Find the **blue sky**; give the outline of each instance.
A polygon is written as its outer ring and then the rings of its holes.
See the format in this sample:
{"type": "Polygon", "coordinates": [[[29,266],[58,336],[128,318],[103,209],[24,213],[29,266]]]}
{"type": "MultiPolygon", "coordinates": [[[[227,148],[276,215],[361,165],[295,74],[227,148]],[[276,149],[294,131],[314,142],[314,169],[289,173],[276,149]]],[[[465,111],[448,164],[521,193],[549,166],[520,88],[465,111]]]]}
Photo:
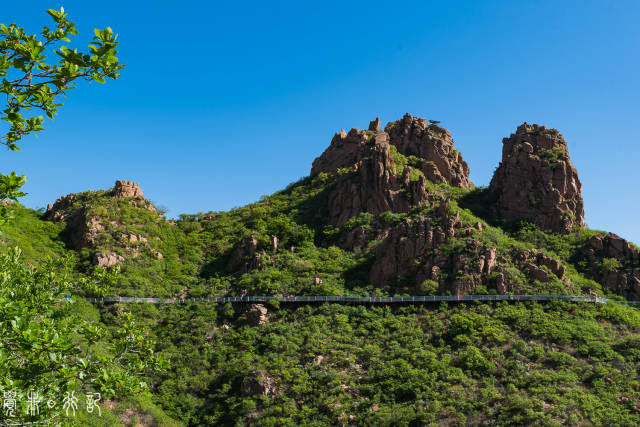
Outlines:
{"type": "Polygon", "coordinates": [[[169,215],[228,209],[257,200],[308,174],[313,159],[321,153],[339,128],[364,127],[378,115],[384,124],[407,113],[440,121],[452,132],[457,147],[469,164],[473,183],[487,186],[501,157],[502,140],[524,121],[558,128],[568,141],[571,156],[583,185],[587,224],[592,228],[608,230],[640,244],[638,185],[640,181],[640,80],[637,75],[640,63],[640,2],[568,1],[350,2],[112,1],[108,2],[24,0],[3,5],[0,23],[17,23],[33,33],[52,22],[44,10],[63,6],[81,33],[67,45],[85,50],[94,28],[110,26],[119,34],[121,62],[128,64],[119,80],[104,85],[83,83],[68,94],[55,121],[46,121],[44,133],[23,140],[21,154],[0,150],[0,163],[5,173],[12,169],[29,177],[23,204],[36,208],[51,203],[62,194],[111,187],[117,178],[138,181],[147,198],[170,209],[169,215]]]}

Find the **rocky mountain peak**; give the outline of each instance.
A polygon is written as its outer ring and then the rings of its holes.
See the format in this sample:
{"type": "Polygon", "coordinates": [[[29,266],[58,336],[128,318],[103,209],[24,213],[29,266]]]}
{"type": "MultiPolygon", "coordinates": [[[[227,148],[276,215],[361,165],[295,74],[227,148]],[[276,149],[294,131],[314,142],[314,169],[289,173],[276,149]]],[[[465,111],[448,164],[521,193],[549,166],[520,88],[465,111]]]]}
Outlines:
{"type": "Polygon", "coordinates": [[[491,181],[490,189],[498,193],[497,213],[508,221],[523,220],[531,221],[541,228],[560,233],[569,233],[574,225],[585,226],[584,215],[584,205],[581,193],[581,184],[576,170],[570,160],[566,142],[558,130],[535,124],[531,125],[525,122],[517,128],[516,132],[503,139],[502,160],[491,181]]]}
{"type": "Polygon", "coordinates": [[[352,166],[369,156],[369,150],[365,144],[378,145],[393,145],[398,153],[406,157],[413,156],[421,160],[420,169],[426,178],[436,183],[445,183],[455,186],[468,189],[473,188],[469,179],[469,168],[459,152],[454,149],[454,142],[448,130],[436,124],[427,124],[426,119],[412,116],[407,112],[402,119],[389,123],[385,126],[384,131],[380,131],[380,118],[371,121],[367,131],[354,128],[347,133],[343,130],[335,134],[329,146],[322,155],[314,160],[311,171],[311,176],[315,176],[321,172],[332,173],[339,169],[352,166]]]}
{"type": "Polygon", "coordinates": [[[334,135],[328,148],[312,164],[311,177],[324,173],[338,175],[338,179],[329,196],[329,223],[340,227],[350,218],[364,212],[378,214],[386,211],[407,212],[411,206],[424,201],[427,197],[426,182],[448,184],[464,188],[472,188],[468,177],[469,169],[459,152],[454,149],[450,133],[440,126],[427,124],[426,120],[406,114],[401,120],[387,124],[384,131],[380,131],[380,118],[371,121],[368,130],[352,129],[347,133],[342,130],[334,135]]]}
{"type": "Polygon", "coordinates": [[[385,131],[389,135],[390,143],[396,147],[398,152],[406,156],[413,156],[426,160],[422,170],[428,180],[438,183],[446,183],[450,185],[467,189],[471,189],[472,185],[469,179],[469,168],[459,152],[454,149],[454,142],[448,130],[436,124],[428,124],[426,119],[412,116],[407,112],[402,119],[387,124],[385,131]]]}

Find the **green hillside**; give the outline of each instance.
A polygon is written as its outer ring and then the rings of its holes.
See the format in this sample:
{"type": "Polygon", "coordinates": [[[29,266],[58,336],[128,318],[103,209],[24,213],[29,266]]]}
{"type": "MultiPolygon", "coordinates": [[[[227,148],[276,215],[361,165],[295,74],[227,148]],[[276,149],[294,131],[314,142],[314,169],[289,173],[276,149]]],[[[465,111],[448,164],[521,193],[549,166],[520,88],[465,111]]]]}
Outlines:
{"type": "MultiPolygon", "coordinates": [[[[553,303],[499,303],[442,306],[376,307],[334,305],[306,306],[268,305],[267,322],[255,325],[249,307],[196,304],[169,306],[129,305],[157,343],[157,351],[171,361],[171,370],[153,380],[152,400],[174,419],[188,425],[327,425],[331,424],[380,425],[462,424],[633,425],[640,421],[638,368],[640,361],[640,314],[637,309],[608,305],[553,303]]],[[[25,248],[25,257],[34,264],[43,256],[73,256],[77,270],[88,273],[93,253],[113,249],[127,256],[117,239],[124,232],[144,234],[149,244],[137,258],[127,257],[111,294],[146,296],[301,295],[369,295],[438,294],[437,287],[418,289],[398,281],[380,289],[368,283],[367,272],[378,240],[367,242],[368,250],[347,251],[336,246],[342,234],[356,227],[389,226],[413,217],[431,215],[430,209],[418,207],[405,214],[361,215],[340,228],[328,226],[321,221],[322,202],[331,184],[321,178],[303,180],[261,201],[232,211],[183,216],[177,221],[169,221],[148,210],[111,198],[107,192],[88,193],[77,203],[113,226],[100,235],[95,246],[77,251],[69,250],[69,229],[41,218],[43,214],[22,208],[14,208],[15,219],[3,231],[2,242],[25,248]],[[227,270],[234,246],[250,235],[256,239],[260,266],[242,273],[227,270]],[[279,236],[278,251],[273,250],[271,235],[279,236]],[[165,254],[161,260],[153,255],[157,250],[165,254]]],[[[586,229],[566,237],[542,231],[527,223],[509,230],[487,224],[476,206],[486,190],[463,191],[443,186],[451,195],[450,210],[459,214],[465,224],[485,223],[482,232],[448,242],[447,251],[467,253],[471,240],[492,243],[506,256],[519,250],[536,248],[562,260],[572,285],[555,280],[549,283],[530,282],[514,264],[508,265],[522,281],[522,293],[580,294],[585,287],[607,295],[601,285],[581,275],[575,253],[594,232],[586,229]]],[[[115,325],[114,313],[126,307],[98,306],[101,323],[115,325]]],[[[486,285],[474,293],[496,293],[496,289],[486,285]]]]}
{"type": "MultiPolygon", "coordinates": [[[[554,159],[531,150],[537,144],[565,144],[557,131],[524,124],[504,144],[513,144],[515,154],[505,157],[497,175],[507,180],[479,189],[468,181],[468,168],[446,130],[407,115],[384,129],[337,133],[327,151],[314,162],[311,175],[260,201],[229,211],[182,215],[176,220],[168,219],[143,196],[138,184],[117,180],[115,188],[62,196],[45,213],[10,204],[11,221],[3,226],[0,241],[3,251],[18,245],[30,267],[55,265],[46,260],[66,258],[66,273],[78,279],[104,277],[105,270],[118,274],[105,295],[186,298],[258,295],[298,296],[302,295],[367,296],[513,294],[597,295],[614,301],[637,298],[640,250],[616,235],[584,227],[577,177],[565,150],[556,149],[554,159]],[[509,187],[509,163],[524,158],[532,164],[516,164],[562,184],[551,192],[531,184],[526,201],[518,200],[522,193],[509,187]],[[517,211],[526,202],[535,215],[517,211]],[[419,131],[418,143],[405,137],[419,131]]],[[[81,298],[95,295],[96,288],[79,291],[74,317],[104,326],[107,333],[83,345],[88,353],[113,357],[109,345],[123,334],[123,312],[131,312],[156,354],[169,361],[169,368],[142,376],[150,386],[149,391],[109,399],[105,411],[113,422],[128,425],[377,425],[565,425],[630,426],[640,424],[640,310],[619,304],[511,302],[429,305],[269,304],[90,304],[81,298]]],[[[96,422],[76,419],[78,425],[96,422]]]]}

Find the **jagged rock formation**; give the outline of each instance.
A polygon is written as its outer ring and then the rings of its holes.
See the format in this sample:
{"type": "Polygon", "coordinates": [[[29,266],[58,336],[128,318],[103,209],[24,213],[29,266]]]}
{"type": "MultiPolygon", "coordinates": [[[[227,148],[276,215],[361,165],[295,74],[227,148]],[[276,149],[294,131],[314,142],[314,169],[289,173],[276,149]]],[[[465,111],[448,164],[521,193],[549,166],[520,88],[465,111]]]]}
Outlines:
{"type": "Polygon", "coordinates": [[[440,267],[446,260],[437,249],[440,245],[445,243],[456,234],[456,229],[461,230],[462,224],[458,218],[445,217],[439,224],[435,223],[433,218],[421,216],[415,221],[408,219],[391,230],[388,237],[377,247],[375,260],[370,272],[370,282],[378,287],[386,285],[389,281],[401,276],[405,276],[411,273],[415,268],[417,260],[423,260],[423,265],[418,273],[415,281],[417,285],[427,279],[439,281],[438,274],[440,267]],[[429,259],[424,260],[426,254],[429,259]]]}
{"type": "Polygon", "coordinates": [[[117,180],[114,187],[113,191],[114,197],[118,198],[137,197],[143,198],[143,193],[138,183],[133,182],[129,181],[117,180]]]}
{"type": "Polygon", "coordinates": [[[436,183],[446,183],[450,185],[467,189],[471,189],[472,185],[469,179],[469,168],[459,152],[454,149],[454,142],[449,131],[437,125],[427,125],[425,119],[411,116],[408,112],[402,119],[388,124],[385,128],[385,132],[389,134],[390,143],[396,147],[399,152],[406,156],[414,156],[426,160],[421,169],[427,179],[436,183]]]}
{"type": "Polygon", "coordinates": [[[353,128],[347,133],[342,130],[333,137],[330,145],[321,156],[314,160],[311,171],[311,177],[324,173],[338,173],[339,177],[329,196],[329,223],[338,227],[343,225],[351,218],[363,212],[378,214],[386,211],[405,212],[413,205],[419,204],[427,199],[426,178],[436,183],[447,183],[464,188],[472,188],[468,177],[469,169],[459,153],[453,149],[453,142],[448,131],[438,126],[426,125],[426,121],[407,114],[403,119],[386,125],[384,133],[379,131],[379,119],[371,121],[368,132],[353,128]],[[404,164],[408,157],[412,164],[404,164]]]}
{"type": "Polygon", "coordinates": [[[581,194],[581,184],[576,170],[570,160],[566,143],[562,135],[556,130],[537,125],[530,125],[525,122],[508,138],[503,139],[503,147],[502,160],[491,181],[490,190],[498,192],[497,213],[508,221],[524,219],[532,222],[541,228],[560,233],[569,233],[574,225],[585,226],[583,200],[581,194]]]}
{"type": "Polygon", "coordinates": [[[421,216],[416,219],[409,218],[389,231],[388,236],[376,249],[375,259],[370,272],[370,283],[382,288],[400,278],[414,286],[418,292],[424,292],[420,285],[427,281],[437,285],[438,293],[451,292],[454,296],[469,293],[481,284],[493,286],[501,293],[517,291],[518,281],[507,272],[507,266],[515,266],[525,274],[530,281],[549,282],[556,279],[566,281],[565,273],[566,268],[560,261],[535,250],[518,251],[512,254],[500,254],[496,248],[482,243],[474,238],[468,239],[464,249],[445,252],[443,248],[452,238],[471,238],[476,231],[483,231],[482,223],[477,223],[473,227],[465,226],[458,215],[450,215],[447,200],[443,200],[433,208],[434,217],[421,216]]]}
{"type": "Polygon", "coordinates": [[[424,176],[418,176],[418,180],[411,180],[408,167],[401,172],[396,171],[390,150],[388,135],[383,132],[369,136],[366,131],[353,129],[343,138],[343,134],[336,135],[330,148],[333,152],[331,157],[327,158],[327,162],[338,167],[326,169],[334,171],[353,161],[349,166],[352,170],[341,174],[329,196],[329,223],[336,226],[342,226],[351,218],[363,212],[378,214],[386,211],[407,212],[412,203],[420,203],[426,196],[424,176]],[[341,147],[345,150],[341,154],[341,147]]]}
{"type": "Polygon", "coordinates": [[[583,248],[581,252],[582,258],[588,261],[588,275],[620,295],[632,300],[640,300],[640,250],[625,240],[613,233],[609,233],[605,235],[594,235],[589,239],[587,247],[583,248]],[[609,263],[604,261],[608,259],[609,263]]]}

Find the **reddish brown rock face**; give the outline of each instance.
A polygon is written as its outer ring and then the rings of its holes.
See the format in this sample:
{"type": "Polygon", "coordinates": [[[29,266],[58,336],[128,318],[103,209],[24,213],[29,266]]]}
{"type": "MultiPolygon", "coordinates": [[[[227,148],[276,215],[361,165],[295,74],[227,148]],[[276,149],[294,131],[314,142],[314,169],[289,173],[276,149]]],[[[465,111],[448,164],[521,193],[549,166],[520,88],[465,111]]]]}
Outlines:
{"type": "Polygon", "coordinates": [[[390,143],[395,146],[400,153],[406,156],[416,156],[432,163],[423,167],[422,171],[430,181],[438,183],[446,183],[450,185],[467,189],[473,188],[469,179],[469,167],[463,159],[461,154],[454,149],[454,142],[449,131],[437,125],[427,125],[425,119],[411,116],[408,112],[401,120],[387,124],[384,131],[389,134],[390,143]]]}
{"type": "Polygon", "coordinates": [[[631,300],[640,300],[640,250],[625,240],[613,233],[605,235],[595,235],[590,238],[587,245],[581,252],[583,258],[588,261],[589,269],[586,273],[590,276],[615,292],[631,300]],[[605,258],[617,260],[620,267],[606,268],[603,262],[605,258]]]}
{"type": "Polygon", "coordinates": [[[497,208],[498,214],[508,221],[512,221],[521,219],[531,221],[541,228],[560,233],[569,233],[573,226],[585,226],[583,200],[581,194],[581,184],[576,170],[570,160],[566,143],[562,135],[555,129],[548,129],[542,126],[524,123],[508,138],[504,138],[502,160],[491,181],[490,189],[499,193],[497,208]]]}
{"type": "Polygon", "coordinates": [[[441,281],[438,273],[443,265],[447,263],[447,258],[437,250],[438,246],[446,242],[455,235],[455,230],[462,226],[457,218],[447,218],[440,224],[434,224],[430,218],[422,217],[415,221],[408,220],[398,225],[391,230],[388,237],[377,247],[375,260],[370,273],[370,280],[375,286],[382,287],[399,276],[409,275],[416,266],[416,261],[420,260],[424,264],[417,273],[416,285],[427,279],[437,281],[441,281]]]}
{"type": "Polygon", "coordinates": [[[335,226],[342,226],[347,220],[363,212],[378,214],[386,211],[399,212],[407,212],[411,206],[422,202],[427,199],[426,179],[439,183],[447,183],[465,188],[472,188],[468,177],[469,169],[459,153],[453,149],[453,142],[448,131],[437,126],[428,126],[424,119],[414,118],[408,114],[401,120],[388,124],[383,132],[379,131],[379,118],[371,122],[369,131],[351,129],[348,134],[343,130],[334,136],[328,149],[312,163],[311,177],[324,173],[332,174],[343,170],[329,196],[329,223],[335,226]],[[414,166],[404,166],[401,170],[395,163],[392,145],[399,154],[420,158],[414,166]]]}
{"type": "MultiPolygon", "coordinates": [[[[378,214],[386,211],[405,212],[409,210],[411,202],[418,203],[425,198],[426,193],[424,177],[415,181],[411,181],[408,170],[401,174],[395,172],[390,153],[390,148],[387,134],[382,132],[375,135],[358,150],[360,157],[356,157],[357,161],[350,165],[351,171],[341,175],[329,196],[329,222],[336,226],[342,226],[351,218],[363,212],[378,214]]],[[[352,129],[348,135],[361,141],[367,133],[352,129]]]]}
{"type": "Polygon", "coordinates": [[[143,193],[138,183],[133,182],[129,181],[124,181],[118,180],[115,182],[114,193],[114,197],[118,198],[135,197],[143,197],[143,193]]]}

